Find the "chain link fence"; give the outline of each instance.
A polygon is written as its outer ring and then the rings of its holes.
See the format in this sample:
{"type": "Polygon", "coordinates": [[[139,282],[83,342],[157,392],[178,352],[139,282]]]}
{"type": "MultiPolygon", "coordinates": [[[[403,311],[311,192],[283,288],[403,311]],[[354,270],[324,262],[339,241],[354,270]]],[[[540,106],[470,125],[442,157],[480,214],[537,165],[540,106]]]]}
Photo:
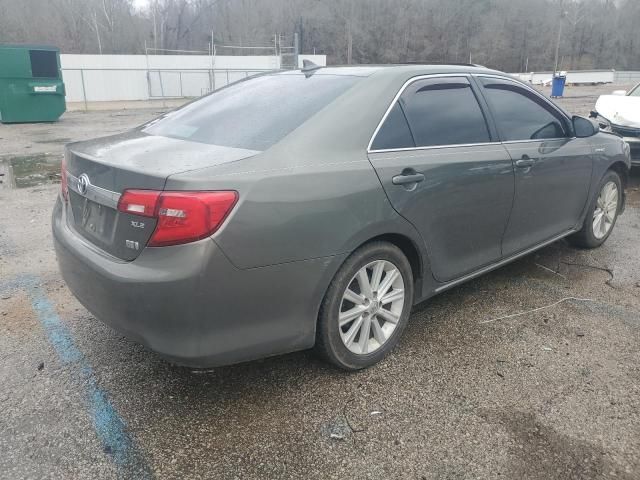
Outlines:
{"type": "Polygon", "coordinates": [[[635,84],[640,83],[640,71],[617,71],[615,75],[615,83],[620,84],[635,84]]]}

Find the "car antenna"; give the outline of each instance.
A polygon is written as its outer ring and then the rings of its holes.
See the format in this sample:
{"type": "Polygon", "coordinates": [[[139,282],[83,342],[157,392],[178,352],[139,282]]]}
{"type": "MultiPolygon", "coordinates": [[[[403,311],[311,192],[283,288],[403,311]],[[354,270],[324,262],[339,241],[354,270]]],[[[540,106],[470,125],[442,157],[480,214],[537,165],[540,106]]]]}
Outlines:
{"type": "Polygon", "coordinates": [[[312,61],[307,59],[303,59],[303,65],[301,71],[308,77],[314,73],[314,72],[319,69],[323,67],[321,66],[316,64],[312,61]]]}

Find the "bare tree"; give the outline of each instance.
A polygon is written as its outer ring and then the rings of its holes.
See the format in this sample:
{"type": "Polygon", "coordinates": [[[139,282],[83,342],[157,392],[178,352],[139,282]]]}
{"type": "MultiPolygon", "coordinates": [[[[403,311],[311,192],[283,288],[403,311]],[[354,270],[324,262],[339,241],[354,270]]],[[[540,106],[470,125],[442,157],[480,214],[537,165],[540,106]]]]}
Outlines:
{"type": "Polygon", "coordinates": [[[302,51],[324,53],[332,63],[473,62],[509,71],[552,69],[558,44],[558,68],[599,68],[640,69],[640,0],[630,0],[150,0],[144,9],[136,9],[132,0],[0,0],[0,42],[51,43],[70,53],[142,53],[145,44],[160,49],[187,49],[206,50],[211,42],[220,45],[274,45],[276,37],[291,43],[294,32],[298,32],[302,51]],[[557,44],[560,24],[563,29],[557,44]]]}

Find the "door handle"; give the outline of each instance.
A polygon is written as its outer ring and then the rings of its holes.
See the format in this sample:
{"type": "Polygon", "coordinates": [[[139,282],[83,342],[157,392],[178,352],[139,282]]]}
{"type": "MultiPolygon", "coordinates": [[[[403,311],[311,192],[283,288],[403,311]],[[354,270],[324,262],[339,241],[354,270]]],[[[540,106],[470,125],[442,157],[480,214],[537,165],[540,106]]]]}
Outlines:
{"type": "Polygon", "coordinates": [[[528,168],[534,165],[536,161],[535,159],[531,158],[528,155],[524,154],[521,159],[517,160],[515,163],[516,166],[520,168],[528,168]]]}
{"type": "Polygon", "coordinates": [[[392,179],[392,183],[395,185],[402,185],[413,184],[418,183],[424,181],[425,177],[423,174],[414,172],[403,172],[402,174],[394,176],[392,179]]]}

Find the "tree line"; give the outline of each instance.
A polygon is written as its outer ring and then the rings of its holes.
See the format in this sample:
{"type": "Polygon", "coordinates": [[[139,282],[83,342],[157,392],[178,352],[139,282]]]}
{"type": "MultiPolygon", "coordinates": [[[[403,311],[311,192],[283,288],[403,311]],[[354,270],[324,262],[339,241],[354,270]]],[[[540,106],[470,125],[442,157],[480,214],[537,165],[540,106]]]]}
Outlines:
{"type": "MultiPolygon", "coordinates": [[[[273,47],[277,44],[291,46],[294,32],[298,34],[301,52],[326,54],[330,64],[433,62],[476,63],[507,71],[538,71],[554,69],[555,50],[559,40],[558,60],[561,69],[586,69],[595,68],[640,69],[640,0],[0,0],[0,43],[42,43],[57,45],[63,53],[88,53],[121,54],[144,53],[145,47],[168,50],[196,50],[207,52],[210,44],[223,45],[273,47]]],[[[219,47],[218,54],[269,53],[268,49],[236,49],[219,47]]]]}

